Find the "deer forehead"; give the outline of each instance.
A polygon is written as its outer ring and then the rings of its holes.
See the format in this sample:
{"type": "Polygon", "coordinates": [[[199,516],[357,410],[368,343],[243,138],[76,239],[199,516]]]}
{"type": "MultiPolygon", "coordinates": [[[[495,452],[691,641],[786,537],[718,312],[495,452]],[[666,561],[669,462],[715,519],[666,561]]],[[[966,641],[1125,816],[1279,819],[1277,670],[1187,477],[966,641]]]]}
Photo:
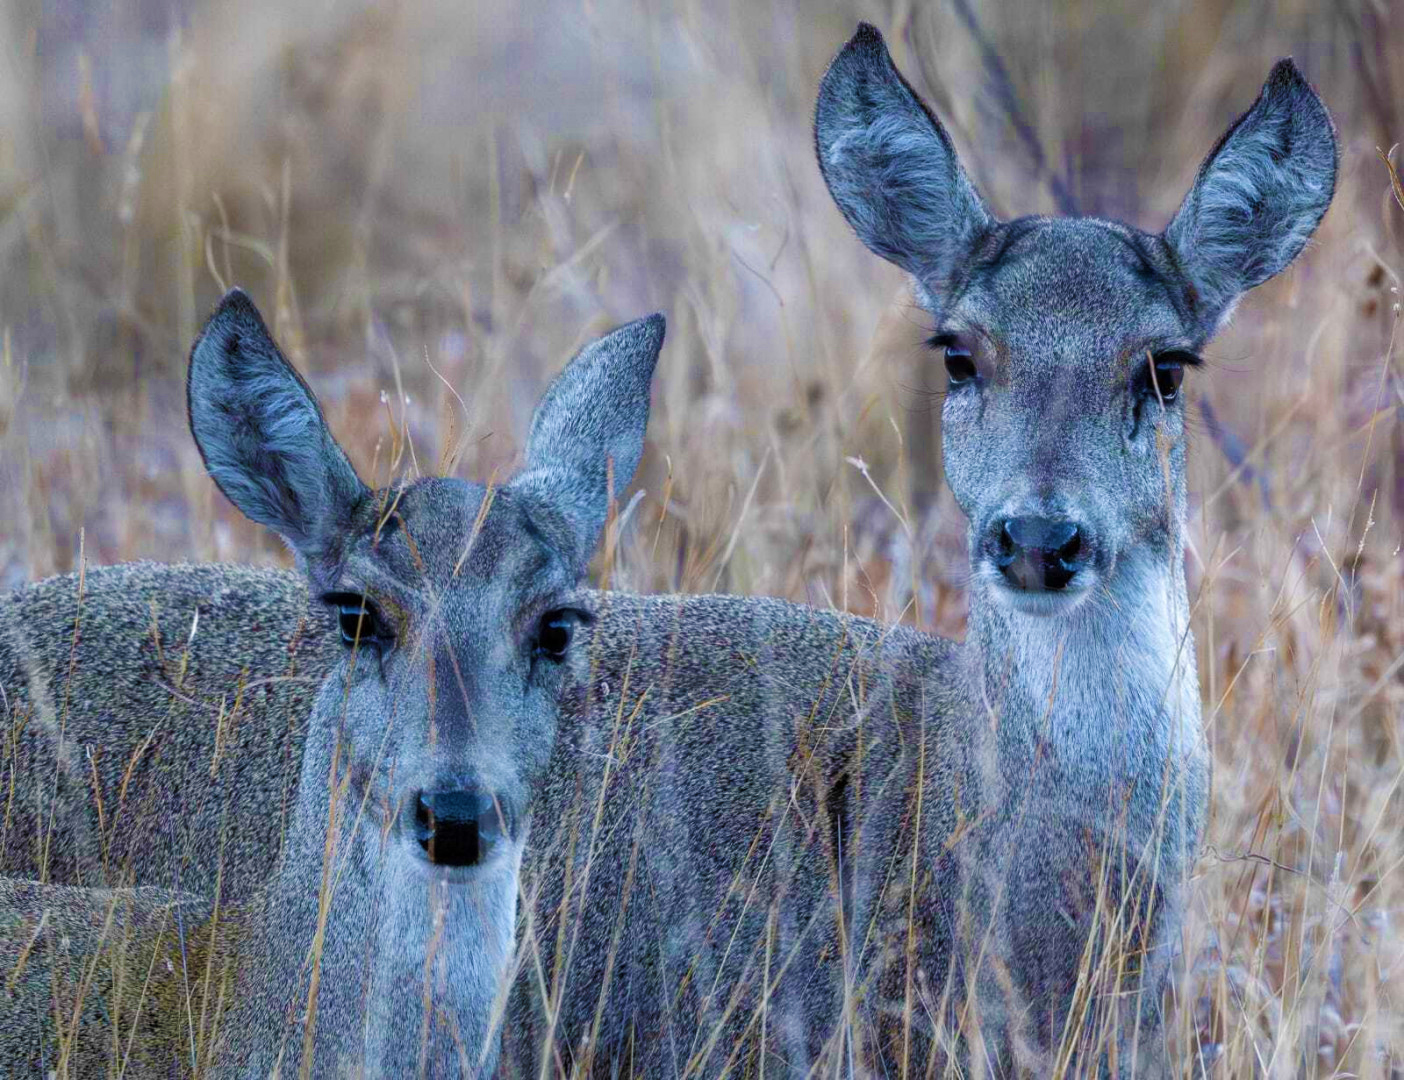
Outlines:
{"type": "Polygon", "coordinates": [[[1143,362],[1146,349],[1194,348],[1181,300],[1171,282],[1167,255],[1157,239],[1115,223],[1091,219],[1030,219],[1017,220],[994,230],[941,317],[943,323],[972,330],[985,340],[999,382],[1015,383],[1067,374],[1089,389],[1123,385],[1128,361],[1143,362]]]}
{"type": "Polygon", "coordinates": [[[570,588],[573,583],[552,536],[558,525],[548,508],[523,500],[509,489],[488,487],[452,478],[436,478],[375,492],[361,513],[362,519],[347,552],[341,579],[344,584],[381,593],[417,615],[433,610],[441,623],[469,622],[478,630],[493,630],[497,621],[510,631],[520,607],[570,588]]]}

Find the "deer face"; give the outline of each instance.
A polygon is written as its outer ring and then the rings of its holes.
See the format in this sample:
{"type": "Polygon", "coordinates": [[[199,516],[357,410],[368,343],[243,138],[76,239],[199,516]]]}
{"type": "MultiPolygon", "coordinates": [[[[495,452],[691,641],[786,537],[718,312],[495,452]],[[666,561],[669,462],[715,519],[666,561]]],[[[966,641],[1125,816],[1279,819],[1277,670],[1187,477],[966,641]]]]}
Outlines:
{"type": "Polygon", "coordinates": [[[917,299],[935,321],[932,343],[949,376],[943,411],[944,461],[953,492],[969,518],[976,593],[1028,615],[1067,613],[1088,598],[1137,582],[1157,563],[1168,568],[1179,558],[1185,511],[1183,375],[1242,294],[1286,267],[1304,245],[1331,201],[1336,167],[1335,137],[1323,105],[1288,59],[1275,66],[1256,104],[1220,139],[1171,225],[1160,235],[1088,218],[996,220],[966,177],[944,128],[897,71],[878,32],[865,24],[837,56],[821,84],[814,129],[820,166],[836,203],[865,244],[912,274],[917,299]]]}

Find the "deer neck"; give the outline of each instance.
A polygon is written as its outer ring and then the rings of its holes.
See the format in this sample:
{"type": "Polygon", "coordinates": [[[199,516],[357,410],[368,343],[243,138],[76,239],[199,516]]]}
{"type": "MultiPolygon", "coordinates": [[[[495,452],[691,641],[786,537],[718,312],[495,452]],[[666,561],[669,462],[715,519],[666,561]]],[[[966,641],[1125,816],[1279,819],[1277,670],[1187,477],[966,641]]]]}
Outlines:
{"type": "Polygon", "coordinates": [[[1122,559],[1110,583],[1064,617],[1025,615],[982,591],[972,596],[968,645],[977,695],[975,707],[986,711],[1004,754],[1038,753],[1062,773],[1130,778],[1196,753],[1201,741],[1199,693],[1181,544],[1176,541],[1171,552],[1122,559]]]}
{"type": "MultiPolygon", "coordinates": [[[[268,898],[259,980],[268,988],[299,995],[305,1007],[310,989],[307,961],[321,929],[320,960],[316,963],[315,1074],[341,1075],[345,1068],[362,1069],[364,1075],[395,1075],[404,1070],[431,1075],[490,1076],[497,1063],[502,994],[514,944],[519,853],[464,880],[450,880],[419,862],[393,830],[386,830],[352,785],[328,780],[345,772],[330,768],[334,748],[320,732],[311,737],[288,841],[268,898]]],[[[300,1059],[305,1027],[284,1053],[300,1059]]],[[[275,1020],[288,1014],[286,1001],[275,1020]]]]}

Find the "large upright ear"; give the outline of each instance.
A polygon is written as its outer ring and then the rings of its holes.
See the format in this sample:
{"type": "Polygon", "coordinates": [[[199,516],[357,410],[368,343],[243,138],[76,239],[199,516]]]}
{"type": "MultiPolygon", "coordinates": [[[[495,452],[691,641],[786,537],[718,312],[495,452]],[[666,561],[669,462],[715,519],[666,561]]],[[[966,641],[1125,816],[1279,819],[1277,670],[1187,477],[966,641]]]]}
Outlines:
{"type": "Polygon", "coordinates": [[[189,424],[208,471],[220,490],[250,519],[277,531],[302,555],[313,561],[330,554],[348,526],[353,510],[368,492],[328,430],[318,403],[306,383],[282,355],[250,297],[237,288],[227,293],[192,347],[187,384],[189,424]]]}
{"type": "Polygon", "coordinates": [[[624,325],[583,348],[551,385],[536,408],[528,439],[525,471],[511,483],[512,489],[543,500],[559,510],[570,531],[567,554],[582,574],[595,549],[608,512],[611,467],[613,494],[620,494],[630,482],[642,454],[649,412],[651,381],[666,329],[663,315],[654,314],[624,325]]]}
{"type": "Polygon", "coordinates": [[[1289,58],[1276,63],[1254,105],[1227,130],[1201,166],[1194,185],[1163,235],[1176,254],[1189,286],[1189,296],[1204,333],[1212,334],[1229,314],[1240,295],[1282,271],[1302,249],[1318,225],[1333,196],[1337,167],[1337,150],[1333,126],[1323,103],[1289,58]]]}
{"type": "Polygon", "coordinates": [[[922,286],[938,292],[995,222],[962,168],[947,132],[895,68],[879,30],[862,22],[854,36],[835,57],[821,82],[815,116],[815,145],[820,168],[831,194],[851,226],[869,249],[911,273],[922,286]]]}

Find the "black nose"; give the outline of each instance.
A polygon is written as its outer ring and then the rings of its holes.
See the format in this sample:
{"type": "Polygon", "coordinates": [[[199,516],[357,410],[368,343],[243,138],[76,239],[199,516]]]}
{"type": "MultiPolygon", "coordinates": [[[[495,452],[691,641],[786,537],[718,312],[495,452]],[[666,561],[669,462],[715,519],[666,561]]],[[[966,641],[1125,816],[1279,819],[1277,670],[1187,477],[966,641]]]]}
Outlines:
{"type": "Polygon", "coordinates": [[[992,554],[996,563],[1008,581],[1017,588],[1033,591],[1065,589],[1086,560],[1087,546],[1078,525],[1071,520],[1036,517],[1014,517],[998,523],[992,554]]]}
{"type": "Polygon", "coordinates": [[[506,816],[500,802],[491,795],[471,788],[419,792],[415,805],[415,835],[432,864],[459,867],[475,866],[487,860],[492,851],[508,834],[506,816]]]}

